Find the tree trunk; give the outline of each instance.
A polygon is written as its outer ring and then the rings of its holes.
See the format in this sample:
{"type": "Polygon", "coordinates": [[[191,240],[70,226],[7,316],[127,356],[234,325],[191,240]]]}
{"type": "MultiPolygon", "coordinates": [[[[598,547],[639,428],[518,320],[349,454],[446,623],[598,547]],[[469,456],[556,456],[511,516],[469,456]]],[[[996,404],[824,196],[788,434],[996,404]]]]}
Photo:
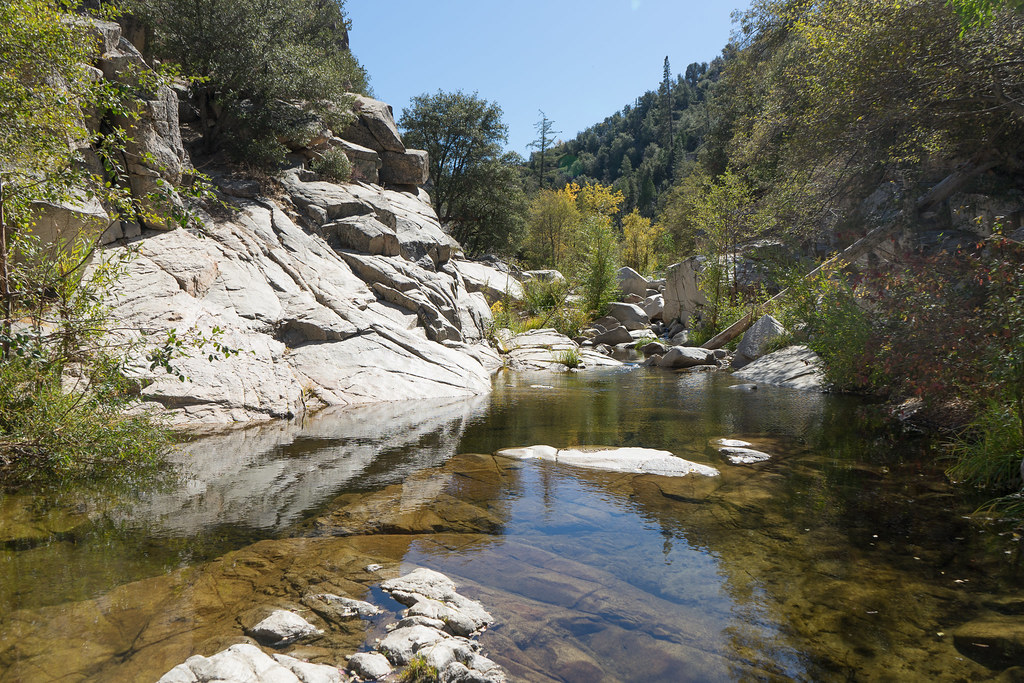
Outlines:
{"type": "Polygon", "coordinates": [[[2,313],[3,319],[0,325],[0,333],[3,337],[0,346],[0,360],[6,360],[10,351],[10,336],[12,324],[12,306],[10,285],[9,258],[7,246],[8,240],[8,235],[6,219],[6,207],[5,186],[2,178],[0,178],[0,300],[2,300],[2,313]]]}

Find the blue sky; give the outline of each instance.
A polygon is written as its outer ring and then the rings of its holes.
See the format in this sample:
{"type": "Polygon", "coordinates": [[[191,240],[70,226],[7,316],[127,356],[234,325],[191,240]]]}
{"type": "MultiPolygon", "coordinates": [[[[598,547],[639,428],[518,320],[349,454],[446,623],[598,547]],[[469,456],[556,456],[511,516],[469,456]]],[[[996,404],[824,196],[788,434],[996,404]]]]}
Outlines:
{"type": "Polygon", "coordinates": [[[345,9],[353,24],[349,39],[353,52],[369,72],[376,97],[394,106],[396,120],[414,95],[442,90],[474,92],[501,105],[509,132],[509,149],[525,154],[535,135],[534,125],[543,110],[566,140],[629,104],[646,90],[655,89],[661,79],[664,56],[669,57],[674,75],[683,72],[689,63],[714,59],[726,43],[732,28],[730,13],[749,6],[749,1],[729,0],[493,0],[346,0],[345,9]]]}

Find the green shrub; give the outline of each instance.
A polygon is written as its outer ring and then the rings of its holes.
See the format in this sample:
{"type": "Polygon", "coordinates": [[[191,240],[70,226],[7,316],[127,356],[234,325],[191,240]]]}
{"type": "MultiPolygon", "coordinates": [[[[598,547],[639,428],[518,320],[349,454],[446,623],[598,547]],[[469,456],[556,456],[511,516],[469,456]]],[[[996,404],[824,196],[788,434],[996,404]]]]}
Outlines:
{"type": "Polygon", "coordinates": [[[320,176],[338,182],[346,182],[350,180],[352,172],[351,164],[347,156],[341,148],[333,147],[313,159],[310,164],[310,168],[320,176]]]}
{"type": "Polygon", "coordinates": [[[563,280],[542,281],[537,278],[523,283],[524,298],[523,303],[523,310],[532,315],[540,315],[563,305],[569,293],[569,284],[563,280]]]}
{"type": "Polygon", "coordinates": [[[609,221],[600,216],[593,216],[584,220],[584,231],[585,247],[582,258],[577,267],[576,277],[580,284],[579,288],[584,309],[596,316],[603,315],[609,303],[615,299],[618,289],[617,272],[618,268],[619,246],[614,230],[609,221]]]}
{"type": "Polygon", "coordinates": [[[967,430],[953,441],[952,454],[958,461],[947,470],[947,474],[952,481],[990,490],[1008,490],[1021,488],[1021,463],[1024,456],[1021,440],[1022,427],[1018,413],[1009,405],[991,400],[980,412],[967,430]]]}
{"type": "Polygon", "coordinates": [[[436,683],[439,679],[439,673],[436,667],[430,666],[422,655],[413,658],[409,663],[408,666],[400,675],[399,680],[403,683],[436,683]]]}

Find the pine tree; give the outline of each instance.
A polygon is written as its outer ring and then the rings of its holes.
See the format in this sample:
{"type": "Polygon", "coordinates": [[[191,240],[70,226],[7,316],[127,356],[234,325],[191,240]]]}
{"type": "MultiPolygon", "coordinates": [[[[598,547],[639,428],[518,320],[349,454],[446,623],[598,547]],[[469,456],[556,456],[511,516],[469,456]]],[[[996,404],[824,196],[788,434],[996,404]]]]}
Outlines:
{"type": "Polygon", "coordinates": [[[534,125],[539,137],[529,144],[529,148],[539,149],[539,162],[537,169],[538,184],[540,188],[543,188],[544,175],[546,171],[546,151],[552,147],[554,140],[554,136],[562,132],[554,129],[554,121],[547,118],[545,113],[541,110],[538,110],[542,118],[534,125]]]}

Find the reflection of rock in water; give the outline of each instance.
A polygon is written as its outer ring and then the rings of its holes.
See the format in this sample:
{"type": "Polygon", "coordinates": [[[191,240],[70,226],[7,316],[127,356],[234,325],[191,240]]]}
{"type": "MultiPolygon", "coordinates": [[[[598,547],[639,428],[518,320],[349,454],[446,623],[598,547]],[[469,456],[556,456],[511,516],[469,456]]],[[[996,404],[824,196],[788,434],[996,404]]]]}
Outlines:
{"type": "Polygon", "coordinates": [[[201,438],[189,443],[179,457],[186,468],[188,481],[180,490],[151,496],[142,504],[122,514],[126,523],[152,525],[155,533],[194,534],[225,523],[253,529],[280,529],[299,520],[302,513],[327,501],[347,485],[356,484],[362,489],[401,480],[413,470],[438,464],[453,455],[467,423],[488,408],[488,396],[475,396],[422,401],[406,401],[349,408],[327,409],[302,421],[263,424],[201,438]]]}

